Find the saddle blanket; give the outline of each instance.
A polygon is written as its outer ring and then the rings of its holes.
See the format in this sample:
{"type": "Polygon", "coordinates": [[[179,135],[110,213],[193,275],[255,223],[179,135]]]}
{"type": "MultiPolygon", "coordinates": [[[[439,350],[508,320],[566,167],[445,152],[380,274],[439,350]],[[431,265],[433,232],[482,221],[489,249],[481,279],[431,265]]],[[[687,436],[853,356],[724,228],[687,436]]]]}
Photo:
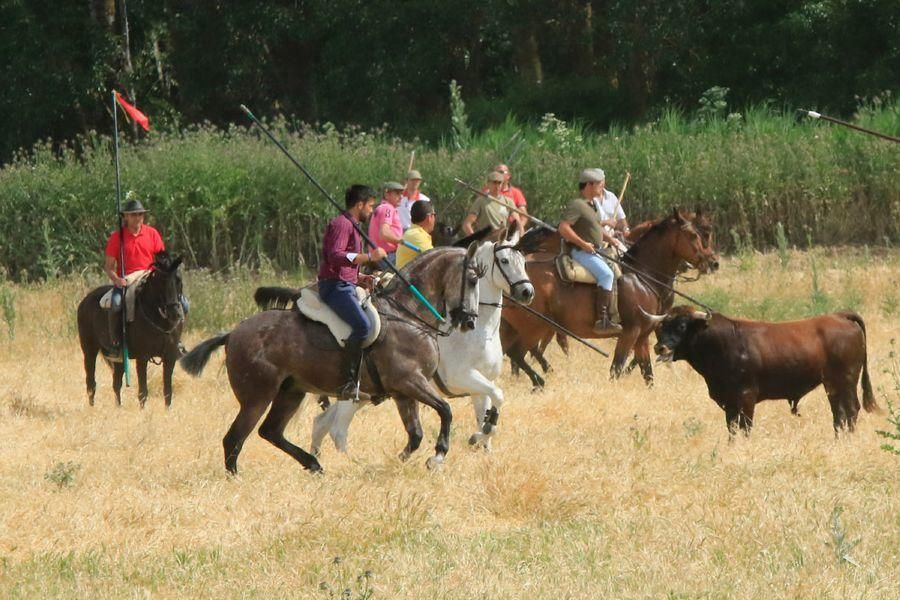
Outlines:
{"type": "MultiPolygon", "coordinates": [[[[556,266],[561,279],[566,282],[573,283],[589,283],[595,285],[597,284],[596,278],[583,266],[567,254],[560,254],[557,258],[556,266]]],[[[612,270],[614,275],[614,279],[618,280],[622,274],[621,269],[618,264],[607,260],[606,263],[612,270]]]]}
{"type": "MultiPolygon", "coordinates": [[[[345,341],[352,331],[350,326],[343,320],[326,304],[322,301],[316,289],[312,287],[302,288],[300,297],[296,301],[296,307],[303,315],[312,320],[325,324],[341,347],[345,347],[345,341]]],[[[380,317],[371,300],[371,296],[364,288],[356,287],[356,292],[362,308],[372,325],[369,335],[363,342],[362,347],[365,348],[373,344],[381,331],[381,322],[380,317]]]]}
{"type": "MultiPolygon", "coordinates": [[[[149,270],[139,270],[125,276],[126,282],[126,291],[125,300],[127,321],[131,323],[134,319],[135,301],[137,293],[144,281],[151,271],[149,270]]],[[[107,310],[111,309],[111,300],[114,288],[113,286],[100,299],[99,304],[102,309],[107,310]]]]}

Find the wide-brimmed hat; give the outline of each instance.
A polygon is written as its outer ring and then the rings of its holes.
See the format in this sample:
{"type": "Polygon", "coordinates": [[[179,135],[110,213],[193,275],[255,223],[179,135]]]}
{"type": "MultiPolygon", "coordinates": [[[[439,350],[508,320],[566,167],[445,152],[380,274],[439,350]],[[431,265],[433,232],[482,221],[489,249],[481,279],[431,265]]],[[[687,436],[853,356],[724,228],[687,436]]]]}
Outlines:
{"type": "Polygon", "coordinates": [[[423,179],[419,171],[412,169],[414,170],[409,170],[407,174],[407,180],[421,180],[423,179]]]}
{"type": "Polygon", "coordinates": [[[127,201],[121,209],[121,214],[138,213],[144,213],[149,212],[142,204],[139,200],[135,199],[127,201]]]}
{"type": "Polygon", "coordinates": [[[498,172],[494,171],[488,175],[487,180],[490,182],[494,182],[503,183],[504,181],[504,175],[498,172]]]}
{"type": "Polygon", "coordinates": [[[392,181],[388,181],[383,184],[383,189],[386,191],[401,191],[405,189],[405,186],[397,182],[392,181]]]}

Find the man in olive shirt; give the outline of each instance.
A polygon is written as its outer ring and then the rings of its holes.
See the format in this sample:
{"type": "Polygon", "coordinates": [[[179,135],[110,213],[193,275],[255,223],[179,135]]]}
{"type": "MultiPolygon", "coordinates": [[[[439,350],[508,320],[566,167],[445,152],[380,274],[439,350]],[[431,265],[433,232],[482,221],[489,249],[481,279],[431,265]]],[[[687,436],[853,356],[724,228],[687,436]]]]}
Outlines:
{"type": "Polygon", "coordinates": [[[621,244],[604,231],[603,222],[603,214],[598,204],[594,199],[599,193],[604,177],[600,169],[586,169],[580,174],[579,181],[580,197],[570,203],[564,213],[558,229],[562,237],[574,247],[571,251],[572,258],[587,269],[596,278],[598,287],[596,297],[596,321],[592,330],[599,335],[614,335],[621,332],[621,326],[612,322],[609,317],[609,307],[614,277],[613,271],[602,257],[597,254],[598,250],[609,244],[617,245],[621,244]]]}
{"type": "MultiPolygon", "coordinates": [[[[467,236],[490,225],[493,232],[487,239],[496,240],[505,239],[506,229],[512,211],[510,209],[515,208],[513,200],[501,194],[501,187],[505,177],[499,172],[491,172],[488,177],[487,194],[496,199],[500,200],[502,204],[484,196],[479,196],[472,204],[462,224],[463,233],[467,236]]],[[[521,237],[524,232],[522,221],[516,218],[515,223],[521,237]]]]}

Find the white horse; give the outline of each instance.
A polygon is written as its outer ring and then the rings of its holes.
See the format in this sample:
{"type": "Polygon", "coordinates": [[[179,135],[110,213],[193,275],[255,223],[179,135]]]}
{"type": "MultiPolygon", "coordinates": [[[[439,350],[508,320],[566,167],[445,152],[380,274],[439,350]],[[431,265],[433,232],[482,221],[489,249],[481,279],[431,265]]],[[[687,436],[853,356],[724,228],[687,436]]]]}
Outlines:
{"type": "MultiPolygon", "coordinates": [[[[493,382],[501,373],[503,354],[499,333],[504,293],[522,303],[529,304],[534,296],[534,289],[527,275],[524,256],[514,248],[513,243],[486,242],[479,245],[474,260],[487,272],[479,281],[480,306],[474,330],[463,333],[455,330],[448,335],[438,337],[440,359],[435,380],[444,395],[452,397],[471,396],[478,430],[470,437],[469,442],[490,449],[491,438],[496,431],[500,408],[504,401],[503,391],[493,382]]],[[[348,429],[355,414],[366,402],[339,401],[331,403],[314,421],[311,446],[313,454],[318,454],[324,436],[328,431],[338,451],[346,452],[348,429]]]]}

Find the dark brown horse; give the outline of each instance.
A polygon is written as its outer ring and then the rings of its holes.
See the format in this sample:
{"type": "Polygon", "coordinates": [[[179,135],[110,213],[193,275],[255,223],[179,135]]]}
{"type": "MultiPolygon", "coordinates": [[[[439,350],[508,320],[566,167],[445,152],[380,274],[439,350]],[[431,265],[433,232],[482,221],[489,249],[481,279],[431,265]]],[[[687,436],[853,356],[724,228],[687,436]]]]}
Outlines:
{"type": "MultiPolygon", "coordinates": [[[[223,440],[226,470],[237,473],[237,460],[244,441],[268,409],[268,414],[259,429],[260,436],[293,457],[306,469],[319,472],[322,468],[316,458],[284,437],[284,430],[301,405],[307,393],[333,395],[344,382],[346,367],[344,354],[328,329],[293,310],[270,310],[250,316],[231,331],[206,340],[181,359],[182,367],[192,375],[199,375],[216,347],[226,346],[226,367],[232,389],[240,405],[238,414],[223,440]]],[[[440,465],[448,450],[452,415],[448,404],[433,387],[432,382],[439,360],[436,336],[442,333],[435,318],[416,300],[405,285],[396,277],[375,300],[383,325],[378,339],[366,352],[365,366],[360,370],[360,389],[375,400],[390,396],[394,398],[408,435],[408,442],[400,457],[405,459],[420,446],[423,434],[419,418],[418,402],[430,406],[439,414],[441,423],[434,456],[429,459],[428,466],[440,465]]],[[[451,316],[451,325],[472,328],[479,308],[478,281],[481,272],[473,259],[478,244],[472,244],[468,251],[458,248],[441,248],[430,251],[410,263],[403,271],[430,303],[451,316]]]]}
{"type": "MultiPolygon", "coordinates": [[[[624,369],[626,360],[632,350],[646,382],[651,385],[653,376],[648,338],[655,324],[641,312],[639,306],[649,313],[658,314],[646,308],[671,305],[674,279],[681,263],[685,261],[702,272],[707,272],[717,267],[717,259],[712,250],[705,248],[695,227],[675,208],[672,215],[659,221],[629,249],[622,259],[624,273],[618,283],[618,308],[622,326],[610,371],[613,378],[620,376],[624,369]]],[[[593,331],[595,285],[563,283],[559,278],[553,256],[545,253],[543,257],[531,256],[527,264],[528,274],[535,288],[535,298],[531,306],[581,337],[599,338],[593,331]]],[[[544,381],[524,360],[525,354],[555,333],[550,325],[514,305],[506,305],[503,310],[504,322],[500,329],[504,350],[519,367],[528,374],[536,388],[542,387],[544,381]]],[[[536,233],[530,248],[544,250],[555,247],[558,253],[560,237],[545,230],[544,234],[536,233]]]]}
{"type": "MultiPolygon", "coordinates": [[[[137,291],[134,320],[128,324],[126,338],[129,358],[136,360],[139,390],[138,396],[141,408],[145,405],[148,396],[147,379],[147,363],[154,358],[161,358],[163,369],[163,388],[166,407],[171,407],[172,397],[172,378],[174,367],[180,355],[179,347],[184,319],[184,311],[181,303],[182,283],[180,269],[182,258],[173,259],[163,250],[155,256],[152,270],[137,291]]],[[[83,352],[87,391],[89,403],[93,407],[96,388],[95,373],[98,352],[111,346],[107,312],[99,306],[100,299],[112,288],[109,284],[97,288],[88,293],[78,306],[77,319],[80,344],[83,352]]],[[[117,405],[121,406],[121,386],[125,367],[122,362],[110,363],[113,369],[113,387],[117,405]]]]}

